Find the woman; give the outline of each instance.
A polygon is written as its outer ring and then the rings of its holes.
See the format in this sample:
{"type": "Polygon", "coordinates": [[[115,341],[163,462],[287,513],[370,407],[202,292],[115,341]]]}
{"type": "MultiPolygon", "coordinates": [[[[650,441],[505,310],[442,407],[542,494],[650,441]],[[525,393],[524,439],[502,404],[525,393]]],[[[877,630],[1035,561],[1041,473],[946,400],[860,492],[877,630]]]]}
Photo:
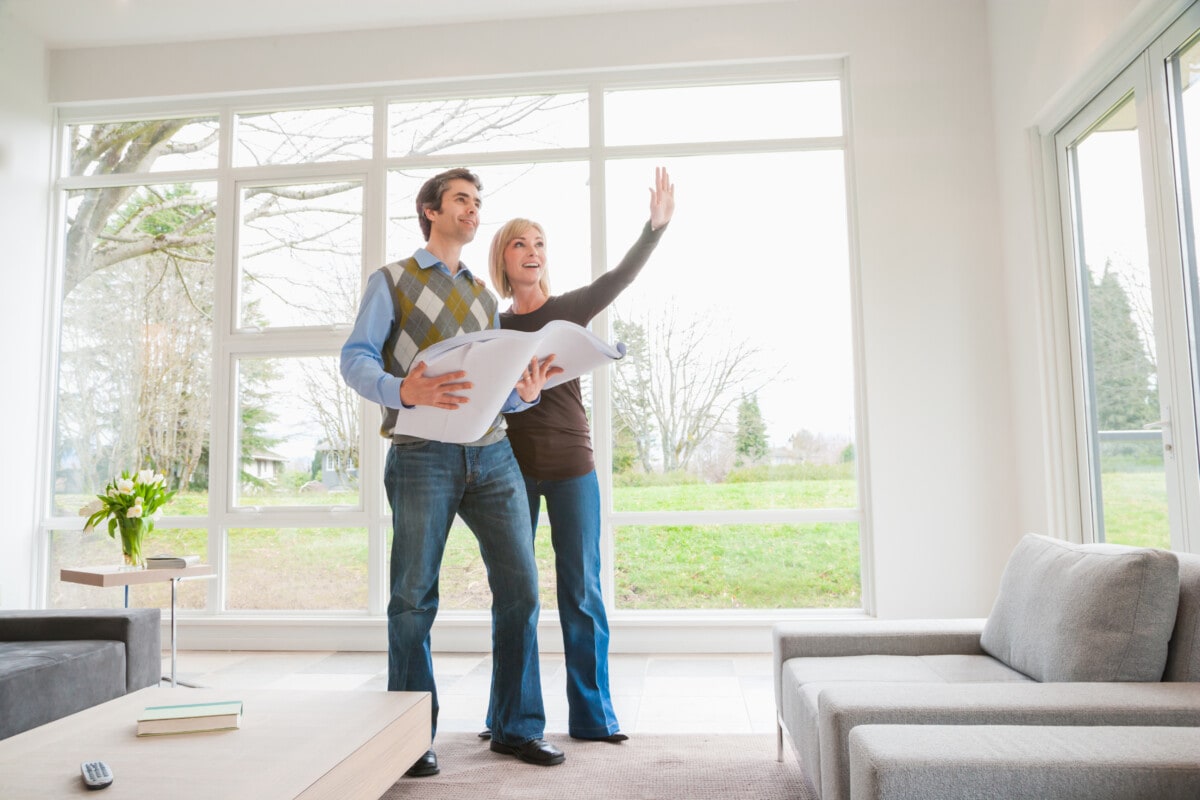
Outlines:
{"type": "MultiPolygon", "coordinates": [[[[523,412],[507,415],[508,436],[525,480],[535,536],[541,500],[545,496],[555,554],[558,613],[563,631],[569,708],[569,733],[573,738],[617,742],[625,740],[613,710],[608,677],[608,626],[600,585],[600,517],[599,492],[592,451],[590,433],[578,378],[542,392],[539,404],[523,412]]],[[[589,285],[558,296],[549,295],[545,231],[535,222],[515,218],[498,231],[491,244],[490,271],[494,287],[502,298],[512,298],[512,307],[500,315],[501,327],[534,332],[553,320],[566,320],[585,326],[629,286],[645,264],[674,213],[674,189],[665,168],[656,168],[655,185],[651,188],[650,219],[639,238],[618,266],[589,285]]]]}

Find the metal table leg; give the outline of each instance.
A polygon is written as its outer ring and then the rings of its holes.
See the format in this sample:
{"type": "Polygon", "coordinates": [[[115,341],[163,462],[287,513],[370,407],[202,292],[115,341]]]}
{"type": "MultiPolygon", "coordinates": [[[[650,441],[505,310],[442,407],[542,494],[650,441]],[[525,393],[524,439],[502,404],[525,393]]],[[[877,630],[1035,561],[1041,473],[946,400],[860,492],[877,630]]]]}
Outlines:
{"type": "Polygon", "coordinates": [[[177,585],[181,578],[170,578],[171,590],[171,685],[173,688],[177,686],[176,677],[176,607],[177,585]]]}

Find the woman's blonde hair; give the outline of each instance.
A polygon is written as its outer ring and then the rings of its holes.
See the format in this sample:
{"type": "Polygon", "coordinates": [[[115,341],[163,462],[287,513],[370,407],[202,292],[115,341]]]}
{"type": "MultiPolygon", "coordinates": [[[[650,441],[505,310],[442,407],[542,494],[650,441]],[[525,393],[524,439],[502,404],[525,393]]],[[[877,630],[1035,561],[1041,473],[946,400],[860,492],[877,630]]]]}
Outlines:
{"type": "MultiPolygon", "coordinates": [[[[503,298],[512,298],[512,289],[505,272],[503,254],[508,245],[530,228],[535,229],[546,243],[547,238],[543,228],[536,222],[523,218],[514,218],[502,226],[493,237],[490,248],[490,274],[495,291],[503,298]]],[[[539,285],[546,297],[550,297],[550,284],[548,274],[548,264],[543,263],[539,285]]]]}

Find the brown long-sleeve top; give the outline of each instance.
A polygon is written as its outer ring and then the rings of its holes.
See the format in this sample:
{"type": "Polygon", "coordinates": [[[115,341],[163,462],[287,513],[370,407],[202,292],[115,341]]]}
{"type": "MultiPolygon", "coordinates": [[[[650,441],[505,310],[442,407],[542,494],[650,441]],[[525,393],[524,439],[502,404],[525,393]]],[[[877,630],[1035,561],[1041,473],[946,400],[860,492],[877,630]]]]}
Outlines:
{"type": "MultiPolygon", "coordinates": [[[[543,391],[538,404],[522,412],[506,414],[509,440],[522,472],[527,476],[540,480],[564,480],[586,474],[594,469],[590,430],[583,404],[579,378],[543,391]]],[[[667,226],[654,230],[647,223],[638,239],[618,265],[587,286],[550,298],[537,310],[521,315],[510,310],[500,313],[501,328],[533,332],[554,320],[566,320],[585,326],[631,284],[644,266],[667,226]]]]}

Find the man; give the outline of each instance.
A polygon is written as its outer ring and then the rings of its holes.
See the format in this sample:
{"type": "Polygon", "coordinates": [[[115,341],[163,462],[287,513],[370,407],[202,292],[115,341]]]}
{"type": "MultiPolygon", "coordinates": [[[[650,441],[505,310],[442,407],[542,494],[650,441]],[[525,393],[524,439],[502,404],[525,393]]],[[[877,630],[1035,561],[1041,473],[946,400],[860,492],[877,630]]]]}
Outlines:
{"type": "MultiPolygon", "coordinates": [[[[370,276],[353,330],[341,352],[341,373],[350,387],[383,409],[382,434],[392,439],[385,467],[385,485],[393,516],[394,535],[390,566],[392,591],[388,607],[388,691],[430,691],[433,699],[432,731],[435,735],[438,707],[429,636],[438,609],[438,577],[447,536],[457,512],[477,538],[493,596],[493,751],[509,754],[536,765],[561,764],[565,754],[543,740],[545,717],[541,693],[536,630],[540,605],[528,507],[520,471],[507,440],[500,412],[485,436],[469,444],[453,444],[393,433],[398,415],[418,405],[458,409],[472,385],[463,371],[428,376],[424,362],[412,363],[420,349],[458,334],[498,327],[498,301],[460,261],[461,249],[473,239],[479,224],[481,182],[467,169],[453,169],[429,179],[417,194],[415,209],[427,244],[410,258],[384,266],[370,276]]],[[[547,378],[560,370],[534,358],[501,411],[519,411],[535,403],[547,378]]],[[[407,771],[416,778],[439,772],[435,751],[430,750],[407,771]]]]}

